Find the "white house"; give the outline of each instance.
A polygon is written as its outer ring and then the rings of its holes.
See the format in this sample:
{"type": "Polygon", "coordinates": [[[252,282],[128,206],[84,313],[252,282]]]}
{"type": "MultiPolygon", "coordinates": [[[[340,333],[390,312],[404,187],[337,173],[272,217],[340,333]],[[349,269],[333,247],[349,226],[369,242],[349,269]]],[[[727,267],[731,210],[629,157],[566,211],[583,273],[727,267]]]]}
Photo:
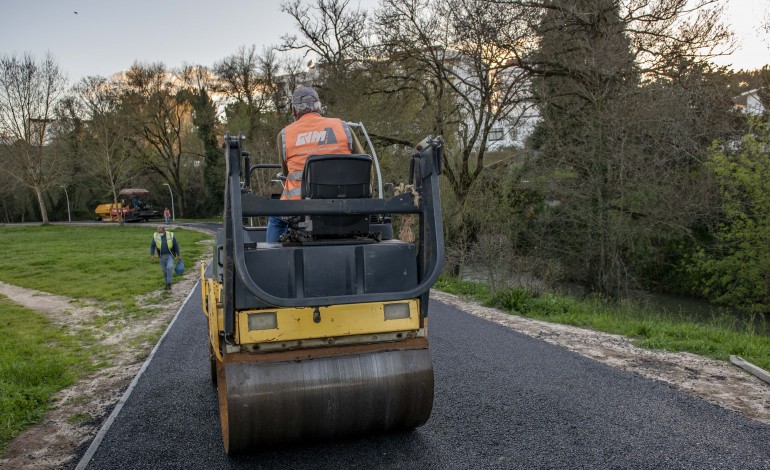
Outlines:
{"type": "Polygon", "coordinates": [[[755,115],[762,115],[766,110],[759,97],[759,89],[755,89],[744,92],[733,98],[735,104],[735,108],[745,113],[755,115]]]}

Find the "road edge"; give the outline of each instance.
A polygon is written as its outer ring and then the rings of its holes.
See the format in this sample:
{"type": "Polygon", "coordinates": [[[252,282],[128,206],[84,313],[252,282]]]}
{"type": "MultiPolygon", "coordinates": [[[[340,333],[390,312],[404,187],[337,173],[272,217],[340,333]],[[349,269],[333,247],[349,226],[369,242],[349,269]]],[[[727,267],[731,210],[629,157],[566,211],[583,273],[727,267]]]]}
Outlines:
{"type": "Polygon", "coordinates": [[[85,470],[90,462],[109,429],[117,417],[136,386],[139,380],[151,362],[160,346],[175,323],[182,310],[190,299],[201,281],[198,280],[180,306],[173,318],[149,355],[118,402],[110,415],[100,429],[94,438],[91,444],[75,468],[75,470],[85,470]]]}

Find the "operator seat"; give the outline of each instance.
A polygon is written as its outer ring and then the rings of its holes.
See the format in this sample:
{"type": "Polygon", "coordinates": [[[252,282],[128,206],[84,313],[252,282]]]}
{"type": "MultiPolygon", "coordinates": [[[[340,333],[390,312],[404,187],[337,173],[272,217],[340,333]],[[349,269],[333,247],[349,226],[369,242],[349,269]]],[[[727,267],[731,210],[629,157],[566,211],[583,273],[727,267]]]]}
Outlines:
{"type": "MultiPolygon", "coordinates": [[[[372,198],[371,181],[372,157],[364,154],[330,154],[328,155],[313,155],[307,158],[303,172],[301,187],[301,199],[337,199],[372,198]]],[[[369,233],[369,215],[337,215],[309,216],[305,218],[304,230],[314,238],[321,237],[345,237],[365,235],[369,233]]]]}

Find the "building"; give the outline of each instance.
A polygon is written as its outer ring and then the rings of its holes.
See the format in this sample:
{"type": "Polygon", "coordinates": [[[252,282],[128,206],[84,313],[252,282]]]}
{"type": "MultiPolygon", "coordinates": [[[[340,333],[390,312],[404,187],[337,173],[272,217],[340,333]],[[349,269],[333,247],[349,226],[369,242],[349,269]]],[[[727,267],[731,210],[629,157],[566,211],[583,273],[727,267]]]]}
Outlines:
{"type": "Polygon", "coordinates": [[[765,113],[766,109],[762,103],[759,95],[760,89],[755,89],[744,92],[733,98],[735,104],[735,108],[747,114],[756,115],[761,115],[765,113]]]}

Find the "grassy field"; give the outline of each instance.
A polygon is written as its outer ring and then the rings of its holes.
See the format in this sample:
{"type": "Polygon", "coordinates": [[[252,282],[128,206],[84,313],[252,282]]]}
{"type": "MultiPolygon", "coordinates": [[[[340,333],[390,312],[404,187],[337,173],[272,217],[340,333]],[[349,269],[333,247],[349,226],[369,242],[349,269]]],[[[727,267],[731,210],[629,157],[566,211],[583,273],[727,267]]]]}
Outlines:
{"type": "MultiPolygon", "coordinates": [[[[161,306],[149,306],[137,304],[137,297],[157,292],[158,300],[162,302],[164,281],[158,263],[150,260],[149,247],[155,227],[141,226],[105,226],[83,227],[61,226],[2,227],[0,237],[6,262],[0,265],[0,280],[9,284],[56,294],[82,301],[95,300],[107,314],[90,320],[97,331],[108,332],[120,327],[121,319],[142,317],[155,314],[161,306]]],[[[50,407],[50,397],[85,374],[109,364],[109,353],[96,345],[93,337],[80,331],[75,335],[67,330],[51,324],[43,315],[19,306],[6,299],[0,299],[0,453],[10,439],[27,426],[39,421],[50,407]]],[[[200,242],[211,237],[202,233],[180,229],[175,231],[187,270],[195,269],[194,262],[211,248],[200,242]]],[[[133,341],[155,343],[162,331],[149,331],[133,341]]]]}
{"type": "Polygon", "coordinates": [[[675,314],[641,308],[631,303],[612,303],[597,298],[579,299],[549,294],[534,296],[521,289],[514,288],[497,291],[492,290],[484,284],[451,278],[441,278],[435,287],[440,290],[470,298],[487,306],[497,308],[516,315],[622,335],[636,339],[635,344],[640,347],[665,350],[674,352],[685,351],[721,360],[729,360],[729,355],[738,355],[766,370],[770,370],[770,337],[758,333],[750,324],[740,324],[732,317],[727,316],[698,320],[675,314]]]}
{"type": "MultiPolygon", "coordinates": [[[[150,261],[149,248],[155,228],[148,226],[124,226],[110,225],[89,227],[55,226],[3,227],[0,236],[6,262],[0,265],[0,280],[10,284],[79,299],[94,299],[100,301],[130,301],[135,295],[141,295],[162,287],[163,281],[159,265],[150,261]]],[[[211,237],[202,233],[186,230],[174,230],[187,268],[191,270],[193,260],[197,259],[208,248],[196,243],[211,237]]]]}

